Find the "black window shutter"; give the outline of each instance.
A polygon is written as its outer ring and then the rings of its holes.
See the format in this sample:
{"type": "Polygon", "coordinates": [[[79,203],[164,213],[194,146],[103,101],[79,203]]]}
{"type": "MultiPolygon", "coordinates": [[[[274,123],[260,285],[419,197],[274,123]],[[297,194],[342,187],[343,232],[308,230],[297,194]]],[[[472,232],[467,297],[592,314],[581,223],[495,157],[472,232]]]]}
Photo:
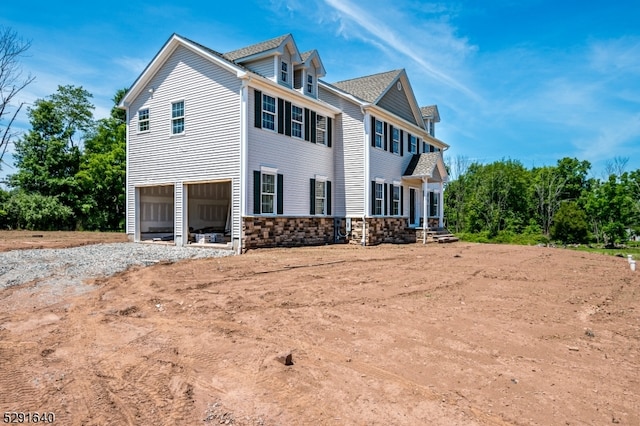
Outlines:
{"type": "Polygon", "coordinates": [[[277,174],[277,214],[283,214],[283,181],[283,175],[281,174],[277,174]]]}
{"type": "Polygon", "coordinates": [[[310,116],[310,140],[312,143],[316,143],[316,124],[317,120],[316,117],[316,113],[315,111],[311,111],[310,116]]]}
{"type": "Polygon", "coordinates": [[[404,149],[403,148],[404,144],[403,143],[403,137],[404,135],[403,130],[400,130],[400,139],[399,141],[400,155],[403,156],[404,149]]]}
{"type": "Polygon", "coordinates": [[[327,181],[326,184],[326,206],[327,213],[326,211],[327,216],[332,214],[332,204],[331,199],[332,201],[331,181],[327,181]]]}
{"type": "Polygon", "coordinates": [[[315,209],[315,183],[315,179],[311,178],[310,181],[310,215],[314,215],[316,214],[315,209]]]}
{"type": "Polygon", "coordinates": [[[410,153],[411,153],[411,139],[412,135],[409,133],[407,133],[407,152],[410,153]]]}
{"type": "Polygon", "coordinates": [[[389,151],[392,152],[393,152],[393,129],[394,129],[393,125],[389,124],[389,151]]]}
{"type": "Polygon", "coordinates": [[[332,147],[332,120],[333,122],[332,118],[328,117],[327,118],[327,145],[328,147],[332,147]]]}
{"type": "Polygon", "coordinates": [[[254,115],[255,115],[254,119],[254,123],[255,127],[260,128],[262,127],[262,92],[258,90],[254,90],[254,115]]]}
{"type": "Polygon", "coordinates": [[[375,147],[376,132],[376,128],[375,127],[376,121],[375,117],[372,116],[371,119],[371,130],[370,134],[371,140],[371,146],[374,147],[375,147]]]}
{"type": "Polygon", "coordinates": [[[291,136],[291,102],[285,101],[285,135],[290,136],[291,136]]]}
{"type": "Polygon", "coordinates": [[[416,138],[416,153],[419,154],[420,154],[420,148],[421,142],[419,138],[416,138]]]}
{"type": "Polygon", "coordinates": [[[277,128],[278,133],[283,134],[284,132],[284,123],[285,119],[284,106],[284,100],[280,98],[278,98],[278,109],[277,113],[278,117],[278,130],[277,128]]]}
{"type": "Polygon", "coordinates": [[[254,203],[253,214],[260,214],[261,212],[261,171],[254,171],[254,203]]]}
{"type": "Polygon", "coordinates": [[[384,208],[384,215],[387,216],[388,214],[389,194],[389,184],[383,184],[384,192],[384,198],[383,202],[384,208]]]}
{"type": "Polygon", "coordinates": [[[386,122],[384,122],[384,132],[383,136],[384,142],[384,150],[387,151],[388,149],[388,126],[386,122]]]}
{"type": "Polygon", "coordinates": [[[306,141],[310,141],[310,110],[306,108],[304,108],[304,137],[306,141]]]}
{"type": "Polygon", "coordinates": [[[400,186],[400,205],[399,212],[402,217],[403,215],[403,201],[404,203],[403,196],[403,186],[400,186]]]}
{"type": "Polygon", "coordinates": [[[376,187],[376,183],[375,180],[371,182],[371,215],[375,215],[376,213],[375,207],[376,203],[376,195],[375,191],[376,187]]]}

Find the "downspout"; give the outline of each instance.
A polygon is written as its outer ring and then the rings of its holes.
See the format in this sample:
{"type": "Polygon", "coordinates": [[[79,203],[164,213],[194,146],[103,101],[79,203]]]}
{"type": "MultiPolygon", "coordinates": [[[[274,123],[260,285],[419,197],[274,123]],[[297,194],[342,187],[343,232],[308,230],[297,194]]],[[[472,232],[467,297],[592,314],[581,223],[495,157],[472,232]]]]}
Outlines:
{"type": "Polygon", "coordinates": [[[361,106],[361,111],[364,115],[364,149],[365,153],[364,158],[364,192],[365,190],[362,228],[362,240],[361,242],[362,246],[366,246],[366,226],[367,210],[371,204],[370,179],[370,155],[369,140],[371,131],[370,124],[371,120],[370,115],[365,109],[365,105],[361,106]]]}
{"type": "Polygon", "coordinates": [[[243,221],[246,215],[247,195],[246,187],[247,183],[248,147],[248,88],[252,79],[251,75],[245,74],[239,76],[242,80],[240,92],[240,183],[240,207],[239,205],[240,214],[238,228],[238,244],[236,250],[236,254],[241,254],[243,249],[243,221]]]}

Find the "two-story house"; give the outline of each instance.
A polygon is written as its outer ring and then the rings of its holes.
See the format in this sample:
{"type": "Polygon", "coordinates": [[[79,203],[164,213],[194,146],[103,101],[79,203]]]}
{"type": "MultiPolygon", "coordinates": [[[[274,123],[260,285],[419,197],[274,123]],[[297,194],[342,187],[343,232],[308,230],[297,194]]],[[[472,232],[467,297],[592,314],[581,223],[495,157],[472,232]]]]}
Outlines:
{"type": "Polygon", "coordinates": [[[238,251],[258,247],[309,245],[348,241],[366,245],[384,242],[407,242],[416,240],[416,230],[442,225],[442,184],[447,178],[441,152],[449,146],[435,138],[435,123],[440,121],[436,106],[419,108],[404,69],[329,84],[319,79],[327,74],[317,50],[300,52],[291,34],[225,53],[219,53],[174,33],[126,93],[121,105],[127,112],[127,206],[126,231],[132,240],[165,239],[184,246],[197,235],[216,234],[238,251]]]}

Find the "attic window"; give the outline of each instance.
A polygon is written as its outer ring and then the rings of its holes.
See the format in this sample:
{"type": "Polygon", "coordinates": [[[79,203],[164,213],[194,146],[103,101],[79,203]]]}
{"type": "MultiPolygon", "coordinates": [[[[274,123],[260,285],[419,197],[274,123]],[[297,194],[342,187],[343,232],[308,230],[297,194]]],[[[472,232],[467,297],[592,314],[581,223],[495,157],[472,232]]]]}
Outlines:
{"type": "Polygon", "coordinates": [[[309,93],[313,93],[313,76],[311,75],[307,75],[307,92],[309,93]]]}
{"type": "Polygon", "coordinates": [[[399,81],[398,80],[396,87],[397,85],[397,88],[400,92],[402,89],[402,83],[399,81]]]}
{"type": "Polygon", "coordinates": [[[283,82],[287,82],[288,80],[288,63],[284,62],[281,62],[281,81],[283,82]]]}

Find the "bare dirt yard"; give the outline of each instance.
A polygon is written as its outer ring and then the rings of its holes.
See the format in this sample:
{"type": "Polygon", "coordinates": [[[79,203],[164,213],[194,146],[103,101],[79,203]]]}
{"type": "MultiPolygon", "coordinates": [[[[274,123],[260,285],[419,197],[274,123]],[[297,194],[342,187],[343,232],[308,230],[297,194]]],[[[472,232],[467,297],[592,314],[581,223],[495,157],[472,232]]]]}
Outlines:
{"type": "Polygon", "coordinates": [[[0,412],[55,413],[56,425],[146,424],[345,425],[569,425],[640,424],[640,272],[631,272],[626,259],[551,248],[457,243],[442,245],[383,245],[375,247],[340,246],[255,250],[241,256],[166,263],[132,269],[112,277],[86,282],[88,292],[39,298],[42,289],[31,282],[0,291],[0,412]],[[290,354],[292,366],[281,362],[290,354]]]}

